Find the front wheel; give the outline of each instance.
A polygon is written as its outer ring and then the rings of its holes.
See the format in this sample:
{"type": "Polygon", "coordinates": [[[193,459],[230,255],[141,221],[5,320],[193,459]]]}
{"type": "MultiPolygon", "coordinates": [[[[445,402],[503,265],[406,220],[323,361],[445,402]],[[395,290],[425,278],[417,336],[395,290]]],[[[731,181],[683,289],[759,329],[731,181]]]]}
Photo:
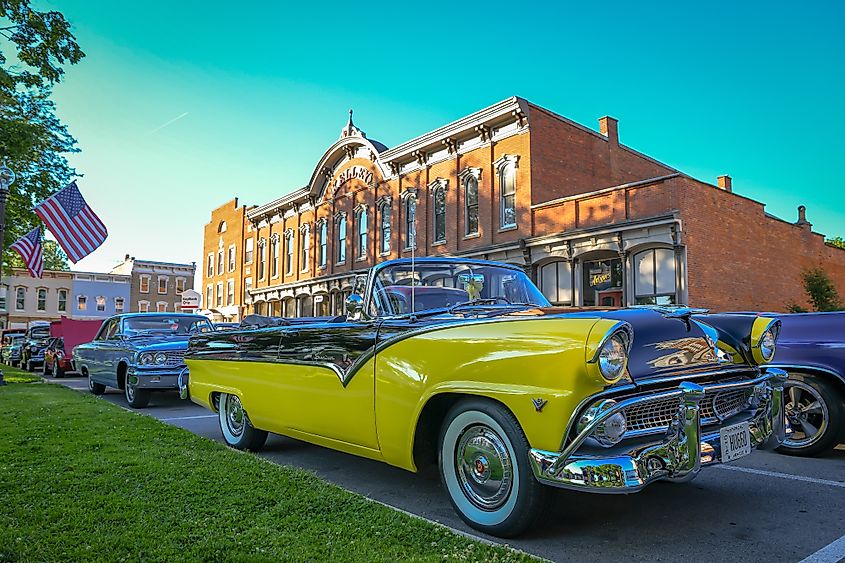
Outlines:
{"type": "Polygon", "coordinates": [[[124,386],[125,397],[129,406],[133,408],[144,408],[149,404],[151,392],[147,389],[143,389],[129,383],[128,378],[124,386]]]}
{"type": "Polygon", "coordinates": [[[237,449],[257,452],[262,448],[268,436],[268,432],[253,427],[238,396],[230,394],[221,394],[219,401],[219,421],[224,439],[227,445],[237,449]]]}
{"type": "Polygon", "coordinates": [[[528,460],[529,444],[517,420],[507,409],[493,402],[473,399],[459,402],[448,413],[440,433],[439,465],[442,482],[457,513],[471,527],[489,534],[502,537],[513,537],[526,530],[543,511],[546,497],[543,493],[543,486],[535,479],[528,460]]]}
{"type": "Polygon", "coordinates": [[[786,438],[777,451],[790,455],[803,456],[812,456],[824,453],[836,446],[845,427],[845,401],[841,392],[829,381],[814,375],[790,373],[789,378],[784,384],[784,397],[786,420],[786,438]]]}

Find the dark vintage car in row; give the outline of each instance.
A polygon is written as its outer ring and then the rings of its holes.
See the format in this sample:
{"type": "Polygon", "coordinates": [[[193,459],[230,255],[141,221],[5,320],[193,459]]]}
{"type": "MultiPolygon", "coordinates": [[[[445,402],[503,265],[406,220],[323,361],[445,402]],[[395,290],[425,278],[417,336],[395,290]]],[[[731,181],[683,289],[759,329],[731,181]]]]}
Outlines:
{"type": "Polygon", "coordinates": [[[44,352],[50,338],[50,328],[49,324],[37,324],[27,329],[21,349],[20,365],[27,371],[34,371],[43,364],[44,356],[44,352]]]}
{"type": "Polygon", "coordinates": [[[778,314],[768,313],[764,316],[778,318],[782,325],[776,354],[771,365],[783,369],[790,374],[785,386],[786,433],[784,443],[777,451],[788,454],[810,456],[826,453],[841,442],[845,442],[845,312],[778,314]]]}
{"type": "Polygon", "coordinates": [[[142,408],[148,405],[152,391],[177,389],[177,376],[185,367],[183,359],[190,335],[213,331],[213,326],[206,317],[192,314],[172,313],[130,313],[115,316],[105,320],[93,341],[75,347],[73,351],[75,368],[88,380],[89,391],[97,396],[104,393],[107,387],[123,390],[128,404],[134,408],[142,408]]]}
{"type": "Polygon", "coordinates": [[[270,431],[414,471],[435,464],[454,509],[470,526],[494,535],[512,536],[526,530],[544,511],[546,485],[588,492],[631,494],[658,480],[689,481],[705,466],[739,459],[757,448],[776,448],[784,437],[783,392],[784,371],[764,367],[774,356],[779,320],[751,315],[702,315],[688,308],[638,308],[609,311],[553,308],[520,268],[495,262],[444,258],[385,261],[372,269],[362,290],[347,298],[347,316],[313,319],[269,319],[249,329],[193,335],[185,360],[190,370],[179,375],[181,395],[217,413],[224,440],[233,448],[259,450],[270,431]]]}

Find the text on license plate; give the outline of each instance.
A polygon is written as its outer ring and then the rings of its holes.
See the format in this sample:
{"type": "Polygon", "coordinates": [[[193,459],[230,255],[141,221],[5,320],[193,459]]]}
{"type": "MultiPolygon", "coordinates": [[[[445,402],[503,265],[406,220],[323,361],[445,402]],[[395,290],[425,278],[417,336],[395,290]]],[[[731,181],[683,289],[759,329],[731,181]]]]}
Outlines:
{"type": "Polygon", "coordinates": [[[729,462],[747,455],[751,453],[751,444],[749,426],[747,422],[740,423],[720,429],[722,463],[729,462]]]}

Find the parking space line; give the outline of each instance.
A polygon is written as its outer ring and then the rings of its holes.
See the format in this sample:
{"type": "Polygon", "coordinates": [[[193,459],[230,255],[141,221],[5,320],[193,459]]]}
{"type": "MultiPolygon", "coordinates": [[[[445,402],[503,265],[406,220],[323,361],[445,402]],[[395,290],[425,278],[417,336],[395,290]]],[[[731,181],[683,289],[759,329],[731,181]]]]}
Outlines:
{"type": "Polygon", "coordinates": [[[845,559],[845,536],[844,536],[805,558],[799,563],[835,563],[845,559]]]}
{"type": "Polygon", "coordinates": [[[204,415],[188,416],[176,417],[160,418],[157,420],[164,421],[173,421],[194,419],[217,418],[219,415],[213,414],[211,415],[204,415]]]}
{"type": "Polygon", "coordinates": [[[718,465],[714,468],[725,470],[736,471],[746,473],[786,479],[811,483],[821,485],[845,488],[845,482],[836,481],[783,473],[742,467],[729,465],[718,465]]]}

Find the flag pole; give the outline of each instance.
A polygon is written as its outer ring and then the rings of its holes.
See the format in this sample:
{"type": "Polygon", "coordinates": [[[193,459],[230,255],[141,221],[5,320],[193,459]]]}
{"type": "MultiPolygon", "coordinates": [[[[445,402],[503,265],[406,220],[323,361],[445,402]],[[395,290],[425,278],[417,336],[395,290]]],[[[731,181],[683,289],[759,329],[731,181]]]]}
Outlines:
{"type": "MultiPolygon", "coordinates": [[[[3,257],[5,253],[5,247],[4,243],[5,239],[6,203],[10,190],[10,186],[15,182],[15,173],[6,165],[5,158],[0,166],[0,282],[2,282],[2,277],[3,257]]],[[[5,385],[2,370],[0,370],[0,385],[5,385]]],[[[8,295],[5,291],[4,299],[8,299],[8,295]]],[[[3,291],[2,283],[0,283],[0,291],[3,291]]],[[[5,308],[8,311],[8,302],[5,308]]],[[[6,319],[9,318],[7,313],[6,319]]]]}

